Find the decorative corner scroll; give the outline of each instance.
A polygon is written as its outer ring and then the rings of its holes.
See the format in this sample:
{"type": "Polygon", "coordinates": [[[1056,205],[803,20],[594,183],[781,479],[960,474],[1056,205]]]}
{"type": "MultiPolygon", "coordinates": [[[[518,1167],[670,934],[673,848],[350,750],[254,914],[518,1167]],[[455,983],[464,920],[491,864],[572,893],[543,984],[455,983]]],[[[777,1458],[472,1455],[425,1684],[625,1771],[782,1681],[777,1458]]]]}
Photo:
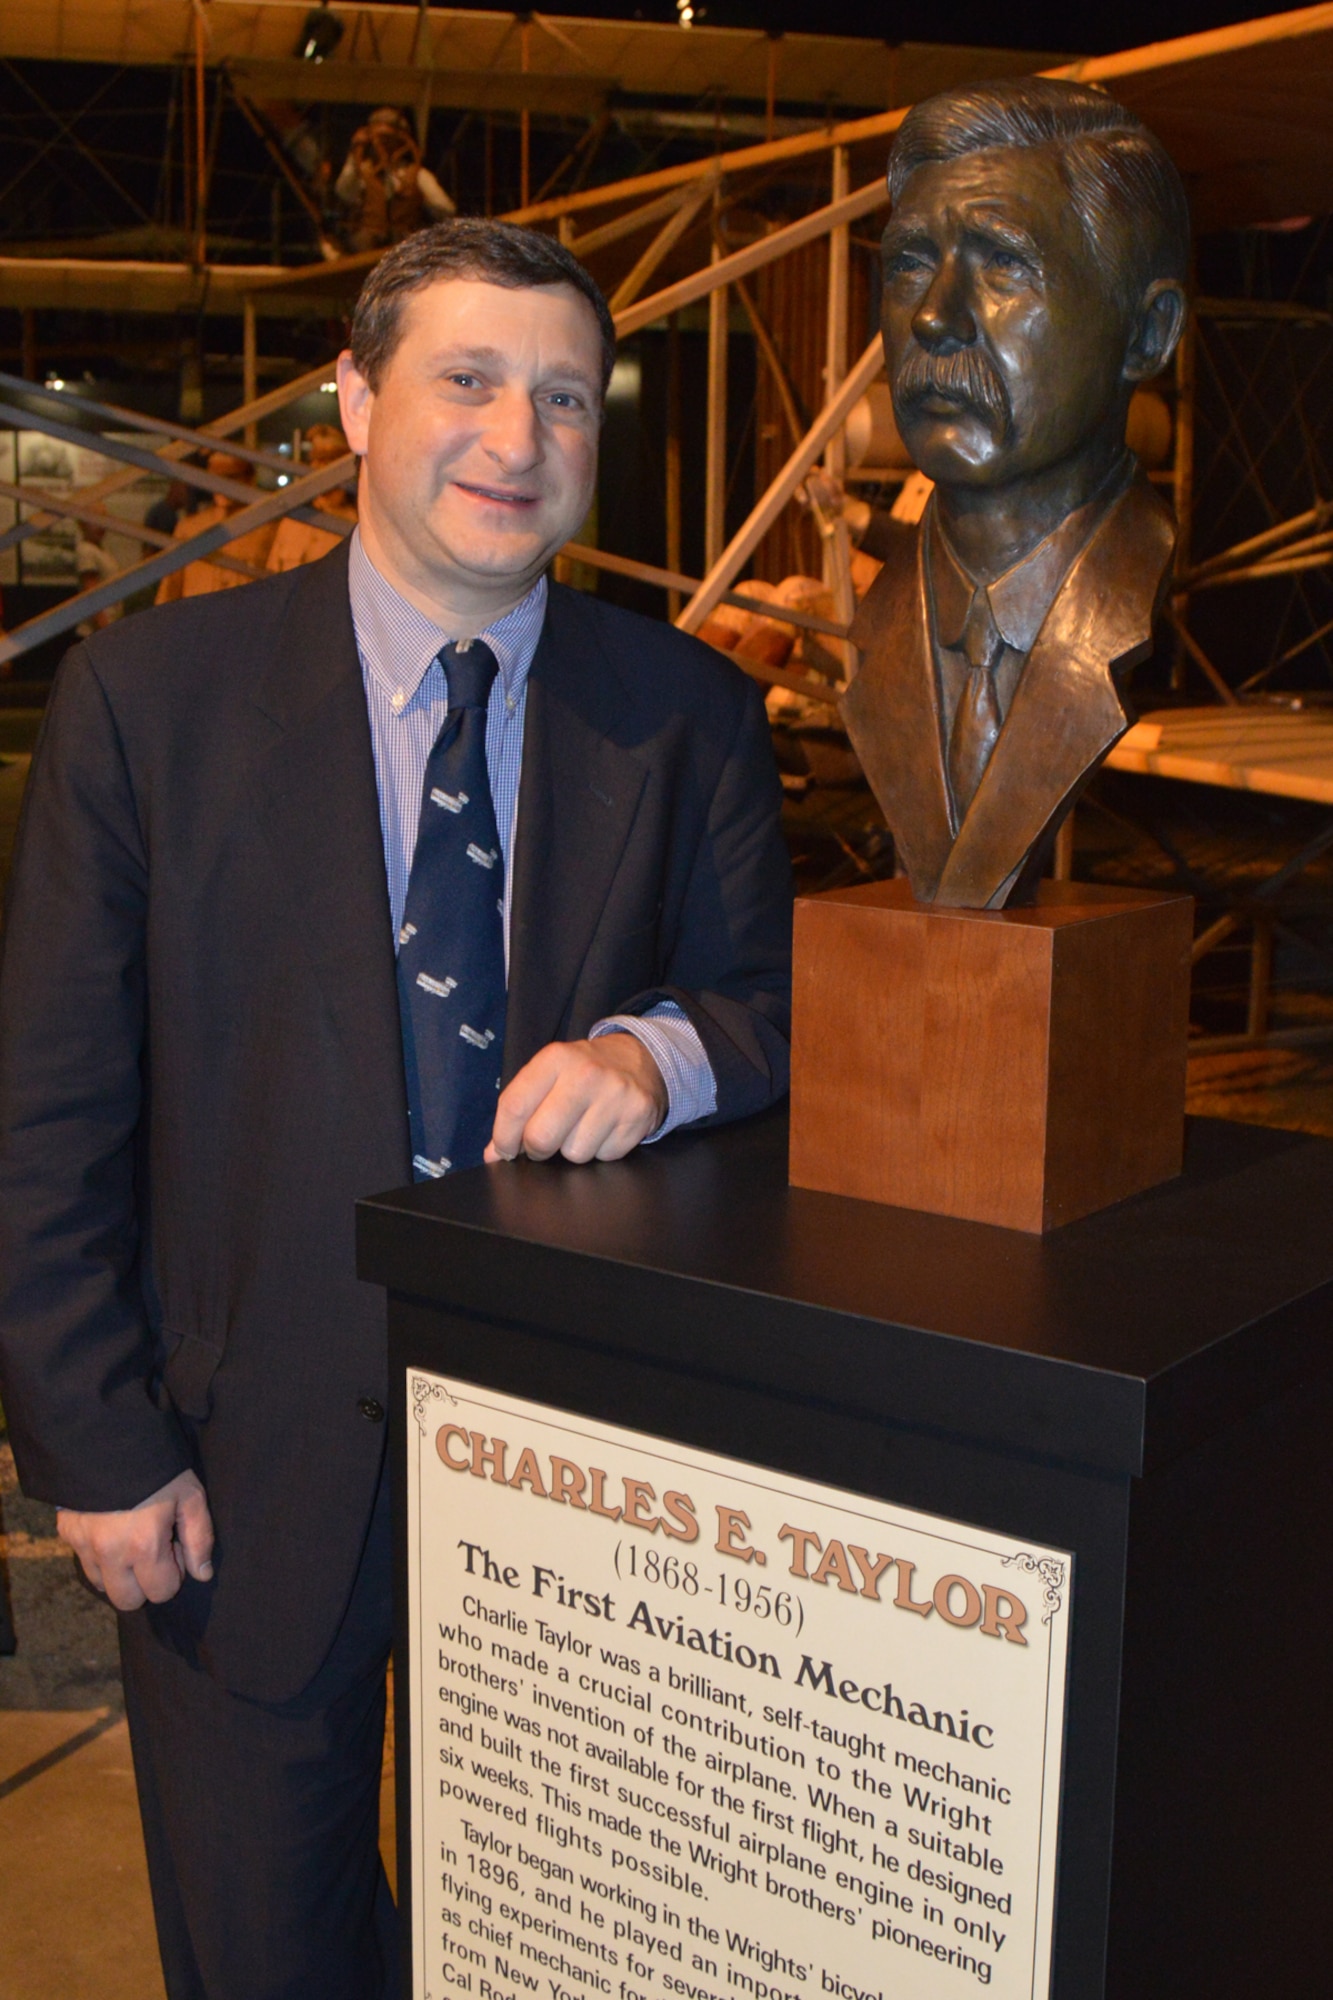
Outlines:
{"type": "Polygon", "coordinates": [[[1025,1573],[1038,1574],[1043,1584],[1043,1601],[1045,1608],[1042,1619],[1043,1625],[1049,1625],[1057,1612],[1063,1608],[1062,1594],[1067,1577],[1067,1566],[1064,1561],[1054,1558],[1038,1558],[1027,1552],[1018,1552],[1003,1559],[1002,1566],[1018,1565],[1025,1573]]]}
{"type": "Polygon", "coordinates": [[[426,1435],[426,1405],[433,1400],[444,1400],[456,1407],[457,1400],[445,1383],[422,1376],[412,1376],[411,1383],[413,1416],[422,1435],[426,1435]]]}

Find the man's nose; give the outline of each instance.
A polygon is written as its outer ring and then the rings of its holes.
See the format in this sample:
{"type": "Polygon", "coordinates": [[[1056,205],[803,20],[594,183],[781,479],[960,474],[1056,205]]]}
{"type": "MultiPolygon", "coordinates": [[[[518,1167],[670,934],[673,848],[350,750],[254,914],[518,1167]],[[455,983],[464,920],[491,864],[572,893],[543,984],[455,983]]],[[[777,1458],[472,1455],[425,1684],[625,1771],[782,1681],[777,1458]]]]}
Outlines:
{"type": "Polygon", "coordinates": [[[541,457],[540,428],[537,413],[530,395],[518,386],[504,391],[490,406],[484,446],[508,472],[519,472],[531,469],[541,457]]]}
{"type": "Polygon", "coordinates": [[[966,274],[957,260],[948,257],[941,262],[913,315],[912,330],[920,345],[932,352],[949,353],[972,344],[977,336],[977,325],[972,311],[966,274]]]}

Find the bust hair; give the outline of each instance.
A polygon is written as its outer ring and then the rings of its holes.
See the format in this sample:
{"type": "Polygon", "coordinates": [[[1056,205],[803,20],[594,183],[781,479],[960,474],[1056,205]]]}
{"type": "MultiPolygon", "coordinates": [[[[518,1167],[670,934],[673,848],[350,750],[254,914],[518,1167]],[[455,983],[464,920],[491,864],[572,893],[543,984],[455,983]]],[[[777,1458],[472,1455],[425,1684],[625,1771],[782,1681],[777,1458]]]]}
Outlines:
{"type": "Polygon", "coordinates": [[[579,292],[594,311],[601,336],[603,392],[609,382],[616,355],[616,328],[601,290],[572,252],[550,237],[517,225],[478,218],[452,217],[421,229],[385,253],[366,278],[355,307],[349,341],[354,366],[376,391],[400,339],[402,306],[405,299],[435,283],[452,279],[477,280],[514,290],[567,285],[579,292]]]}
{"type": "Polygon", "coordinates": [[[895,207],[910,177],[922,166],[997,148],[1050,148],[1056,156],[1089,246],[1110,273],[1117,293],[1128,306],[1156,279],[1187,280],[1191,225],[1183,183],[1168,152],[1140,120],[1098,89],[1054,79],[1027,77],[1000,79],[937,95],[911,108],[899,130],[888,161],[888,192],[895,207]]]}

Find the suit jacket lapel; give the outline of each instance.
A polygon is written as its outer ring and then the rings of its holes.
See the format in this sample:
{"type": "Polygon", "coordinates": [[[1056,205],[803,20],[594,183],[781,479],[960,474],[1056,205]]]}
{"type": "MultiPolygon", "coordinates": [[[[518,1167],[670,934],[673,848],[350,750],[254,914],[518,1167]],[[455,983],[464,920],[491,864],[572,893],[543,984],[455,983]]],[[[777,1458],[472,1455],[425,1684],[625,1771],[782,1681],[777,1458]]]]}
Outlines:
{"type": "Polygon", "coordinates": [[[408,1176],[407,1117],[394,957],[372,744],[347,588],[347,545],[344,541],[330,556],[301,570],[281,635],[254,698],[278,734],[254,774],[254,808],[290,906],[292,950],[305,955],[348,1053],[349,1087],[364,1104],[371,1129],[382,1140],[385,1183],[408,1176]]]}
{"type": "Polygon", "coordinates": [[[1066,576],[1033,645],[999,738],[938,883],[936,901],[956,906],[987,907],[999,894],[1065,802],[1128,727],[1130,719],[1114,679],[1146,655],[1151,646],[1153,620],[1174,541],[1174,529],[1166,510],[1141,476],[1113,503],[1066,576]],[[1029,774],[1022,793],[1015,795],[1014,773],[1029,774]],[[1042,773],[1039,786],[1029,782],[1033,770],[1042,773]]]}
{"type": "Polygon", "coordinates": [[[924,900],[931,896],[949,857],[952,833],[940,735],[939,708],[929,631],[923,531],[892,551],[859,610],[850,635],[863,664],[839,704],[844,720],[894,837],[916,895],[924,900]]]}
{"type": "Polygon", "coordinates": [[[505,1081],[545,1043],[560,1036],[586,955],[628,839],[648,773],[647,763],[626,742],[632,695],[623,667],[604,647],[594,604],[552,584],[542,636],[529,675],[516,836],[504,1077],[505,1081]]]}

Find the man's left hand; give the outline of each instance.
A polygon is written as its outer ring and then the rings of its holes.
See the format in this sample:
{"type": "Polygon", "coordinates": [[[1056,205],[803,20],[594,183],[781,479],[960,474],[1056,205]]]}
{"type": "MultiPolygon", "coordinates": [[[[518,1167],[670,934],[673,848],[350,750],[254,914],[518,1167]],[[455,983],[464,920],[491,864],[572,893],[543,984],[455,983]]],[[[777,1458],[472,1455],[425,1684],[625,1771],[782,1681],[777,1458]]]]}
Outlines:
{"type": "Polygon", "coordinates": [[[619,1030],[592,1041],[548,1044],[519,1071],[499,1097],[492,1139],[484,1154],[487,1162],[516,1158],[520,1153],[541,1161],[559,1153],[575,1163],[622,1158],[658,1128],[668,1112],[668,1090],[652,1054],[634,1035],[619,1030]]]}

